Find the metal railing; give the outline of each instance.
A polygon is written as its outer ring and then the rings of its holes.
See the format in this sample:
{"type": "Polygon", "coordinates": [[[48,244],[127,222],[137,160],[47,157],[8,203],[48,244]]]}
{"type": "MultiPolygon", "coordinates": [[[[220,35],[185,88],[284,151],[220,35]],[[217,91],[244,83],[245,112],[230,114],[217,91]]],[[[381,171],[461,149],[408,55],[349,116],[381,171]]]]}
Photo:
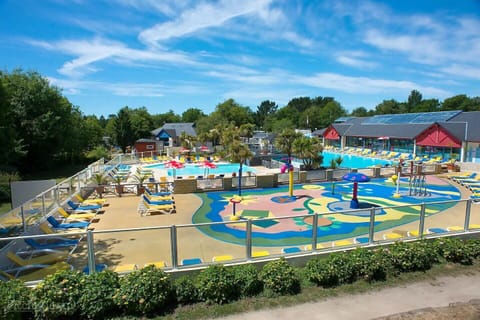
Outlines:
{"type": "MultiPolygon", "coordinates": [[[[256,247],[265,247],[261,239],[256,237],[252,231],[253,225],[263,222],[287,223],[301,219],[310,223],[311,228],[305,241],[297,240],[292,242],[288,237],[276,240],[269,248],[270,254],[262,259],[269,259],[284,255],[281,251],[281,247],[306,246],[293,255],[305,256],[313,252],[324,253],[338,250],[338,246],[349,247],[380,245],[400,240],[411,240],[440,237],[453,235],[480,234],[480,229],[476,224],[475,229],[471,228],[472,206],[472,200],[445,201],[433,202],[410,205],[383,207],[374,207],[366,209],[298,215],[250,220],[243,220],[135,228],[100,230],[87,230],[83,232],[68,233],[69,236],[81,236],[87,239],[85,248],[74,255],[69,262],[81,269],[87,266],[90,273],[96,272],[95,265],[101,263],[114,264],[116,257],[121,253],[114,250],[105,251],[109,241],[116,243],[120,242],[114,234],[128,233],[128,239],[140,239],[147,236],[150,240],[131,244],[138,251],[149,252],[145,260],[152,261],[161,260],[166,262],[166,270],[174,271],[193,267],[183,262],[185,258],[191,257],[193,252],[201,262],[197,267],[203,267],[211,263],[213,256],[225,254],[225,250],[236,250],[235,258],[230,263],[242,263],[258,259],[255,254],[256,247]],[[320,220],[338,215],[354,215],[359,214],[368,224],[368,228],[353,234],[348,234],[348,238],[363,239],[363,241],[349,242],[338,245],[336,241],[346,237],[346,234],[329,234],[324,232],[320,220]],[[199,237],[204,237],[208,230],[219,230],[226,227],[235,232],[242,230],[241,244],[242,250],[238,251],[239,246],[226,243],[212,247],[199,237]],[[432,221],[428,219],[432,211],[453,207],[460,206],[464,211],[461,225],[456,227],[452,232],[445,223],[432,221]],[[386,237],[387,231],[392,228],[391,222],[381,219],[383,215],[393,211],[408,212],[412,217],[411,221],[412,225],[408,231],[402,226],[397,226],[396,234],[402,235],[393,240],[386,237]],[[434,229],[439,229],[432,233],[426,233],[434,229]],[[204,250],[205,246],[209,246],[208,250],[204,250]],[[148,247],[142,248],[146,243],[148,247]]],[[[0,243],[17,243],[16,248],[20,248],[22,241],[31,238],[45,239],[56,237],[62,234],[53,235],[34,235],[0,238],[0,243]]],[[[10,245],[9,250],[14,247],[10,245]]]]}
{"type": "Polygon", "coordinates": [[[91,178],[95,173],[103,171],[105,167],[104,163],[104,159],[100,159],[78,173],[64,180],[8,212],[0,216],[0,226],[4,234],[12,235],[17,235],[27,231],[30,227],[37,224],[41,219],[46,217],[54,208],[60,204],[64,203],[75,194],[91,183],[91,178]]]}

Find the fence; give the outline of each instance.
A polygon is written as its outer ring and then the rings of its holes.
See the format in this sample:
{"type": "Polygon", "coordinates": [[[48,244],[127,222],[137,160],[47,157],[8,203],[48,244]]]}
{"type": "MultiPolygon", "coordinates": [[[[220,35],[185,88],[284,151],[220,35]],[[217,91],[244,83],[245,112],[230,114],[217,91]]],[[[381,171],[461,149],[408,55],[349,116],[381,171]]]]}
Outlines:
{"type": "MultiPolygon", "coordinates": [[[[422,238],[431,238],[455,235],[480,235],[480,226],[471,224],[472,208],[472,200],[457,200],[388,207],[374,207],[367,209],[320,213],[261,219],[204,223],[108,230],[88,230],[84,232],[69,233],[69,236],[86,237],[86,246],[79,247],[69,262],[81,270],[87,266],[89,272],[95,272],[95,265],[106,263],[110,266],[115,265],[118,257],[135,252],[143,252],[148,254],[142,261],[127,261],[140,265],[161,261],[165,265],[167,271],[179,271],[196,267],[204,267],[215,261],[215,257],[231,256],[231,260],[224,263],[239,263],[276,258],[280,256],[295,257],[311,256],[312,251],[319,254],[361,246],[374,246],[401,240],[416,240],[422,238]],[[253,226],[259,222],[267,223],[273,221],[280,223],[300,220],[309,221],[311,228],[306,241],[298,240],[293,241],[287,237],[277,239],[270,247],[258,249],[262,245],[262,239],[254,235],[253,226]],[[333,236],[322,231],[321,219],[340,214],[347,215],[362,214],[368,223],[368,227],[349,236],[349,240],[341,239],[342,235],[333,236]],[[204,236],[207,230],[219,230],[222,226],[236,231],[242,230],[243,237],[240,245],[221,242],[204,236]],[[452,226],[435,219],[427,219],[433,210],[456,206],[465,213],[456,220],[460,225],[452,226]],[[397,230],[389,231],[392,227],[391,222],[380,219],[384,214],[393,211],[407,211],[415,217],[409,227],[399,226],[397,230]],[[129,250],[116,251],[112,246],[120,241],[121,233],[127,239],[139,241],[131,242],[129,250]],[[287,254],[285,248],[291,248],[296,247],[295,253],[287,254]],[[196,266],[192,266],[191,262],[195,260],[196,266]]],[[[46,239],[59,236],[58,235],[36,235],[17,237],[0,238],[0,243],[9,242],[8,249],[19,248],[25,239],[46,239]]]]}
{"type": "Polygon", "coordinates": [[[24,203],[20,206],[0,216],[0,226],[1,234],[6,235],[17,235],[28,230],[32,226],[36,225],[40,220],[44,218],[57,206],[64,203],[83,188],[89,186],[92,176],[96,173],[105,170],[104,160],[101,159],[93,163],[83,170],[73,176],[62,181],[53,187],[41,193],[30,200],[24,203]]]}

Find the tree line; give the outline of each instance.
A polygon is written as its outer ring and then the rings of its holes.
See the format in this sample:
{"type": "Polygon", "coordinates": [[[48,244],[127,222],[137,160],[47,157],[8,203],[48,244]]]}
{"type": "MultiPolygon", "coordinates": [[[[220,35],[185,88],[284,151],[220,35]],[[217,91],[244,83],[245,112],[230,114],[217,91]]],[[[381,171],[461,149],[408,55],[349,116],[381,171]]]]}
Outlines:
{"type": "MultiPolygon", "coordinates": [[[[282,107],[273,101],[266,100],[260,103],[255,110],[248,106],[244,106],[232,99],[219,103],[211,114],[205,114],[201,108],[188,108],[180,115],[171,110],[164,113],[150,114],[146,107],[137,108],[123,107],[115,114],[105,116],[86,115],[63,95],[61,89],[50,84],[48,80],[37,72],[18,69],[11,72],[0,72],[0,171],[7,172],[18,171],[22,173],[52,168],[61,164],[86,163],[108,154],[108,147],[118,146],[124,151],[140,138],[150,138],[152,130],[173,122],[195,122],[197,134],[197,141],[211,141],[216,145],[232,140],[230,128],[239,128],[238,135],[249,138],[255,129],[270,132],[281,132],[285,129],[308,129],[312,130],[324,128],[342,116],[369,116],[381,114],[445,111],[449,110],[480,111],[480,97],[469,97],[463,94],[450,97],[441,102],[437,99],[424,99],[419,91],[413,89],[405,102],[400,102],[392,99],[382,101],[372,111],[360,106],[349,113],[334,97],[295,97],[282,107]]],[[[183,137],[182,142],[191,141],[190,137],[183,137]]]]}

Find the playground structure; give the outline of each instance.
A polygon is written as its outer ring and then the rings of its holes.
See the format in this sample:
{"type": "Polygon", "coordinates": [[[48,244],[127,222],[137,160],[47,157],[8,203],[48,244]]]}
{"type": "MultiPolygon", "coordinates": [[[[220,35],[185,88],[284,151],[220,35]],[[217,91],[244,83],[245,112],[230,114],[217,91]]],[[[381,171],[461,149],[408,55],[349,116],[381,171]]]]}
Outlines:
{"type": "Polygon", "coordinates": [[[426,197],[432,195],[428,190],[428,185],[426,181],[426,175],[435,173],[433,172],[427,172],[426,167],[423,163],[416,163],[411,160],[408,167],[402,167],[400,164],[398,170],[399,175],[405,176],[409,176],[409,196],[413,196],[426,197]]]}

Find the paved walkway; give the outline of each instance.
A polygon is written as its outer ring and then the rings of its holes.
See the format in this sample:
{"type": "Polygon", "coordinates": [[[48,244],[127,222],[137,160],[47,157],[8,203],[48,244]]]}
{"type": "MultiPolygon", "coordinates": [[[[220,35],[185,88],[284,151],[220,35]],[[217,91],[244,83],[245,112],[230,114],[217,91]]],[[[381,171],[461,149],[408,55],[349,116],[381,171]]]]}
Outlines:
{"type": "Polygon", "coordinates": [[[303,304],[286,308],[270,309],[245,313],[221,318],[226,320],[273,319],[277,320],[290,319],[326,319],[347,320],[372,319],[429,307],[435,308],[448,306],[450,303],[465,302],[475,299],[480,299],[480,272],[469,275],[439,277],[433,280],[429,280],[407,285],[359,294],[331,298],[317,302],[303,304]]]}

